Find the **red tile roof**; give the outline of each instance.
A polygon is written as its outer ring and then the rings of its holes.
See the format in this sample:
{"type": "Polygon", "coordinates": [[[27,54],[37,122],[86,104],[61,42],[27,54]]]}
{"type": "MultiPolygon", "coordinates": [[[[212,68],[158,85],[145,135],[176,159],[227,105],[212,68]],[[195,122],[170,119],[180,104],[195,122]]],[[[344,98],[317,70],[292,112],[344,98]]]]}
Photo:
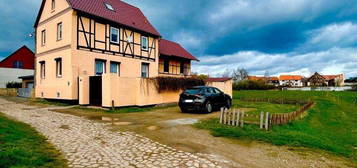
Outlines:
{"type": "Polygon", "coordinates": [[[342,75],[321,75],[327,80],[331,80],[339,77],[342,75]]]}
{"type": "MultiPolygon", "coordinates": [[[[135,7],[124,2],[120,0],[67,0],[72,8],[79,11],[99,17],[120,24],[124,25],[128,27],[136,29],[156,36],[160,36],[160,34],[150,23],[144,15],[139,8],[135,7]],[[106,8],[105,3],[109,4],[113,7],[115,11],[112,11],[106,8]]],[[[43,11],[44,0],[39,13],[39,15],[43,11]]],[[[40,15],[38,16],[35,26],[36,27],[38,23],[40,15]]]]}
{"type": "Polygon", "coordinates": [[[163,39],[161,39],[159,44],[160,48],[159,49],[160,55],[173,56],[179,57],[187,59],[199,61],[197,58],[192,55],[179,44],[174,42],[163,39]]]}
{"type": "Polygon", "coordinates": [[[223,82],[233,79],[231,78],[226,78],[222,77],[224,78],[208,78],[204,81],[209,82],[223,82]]]}
{"type": "Polygon", "coordinates": [[[296,75],[282,75],[278,78],[281,80],[301,80],[302,78],[302,76],[296,75]]]}
{"type": "Polygon", "coordinates": [[[248,76],[248,80],[256,80],[254,81],[263,80],[277,81],[280,79],[277,77],[266,77],[252,76],[248,76]]]}

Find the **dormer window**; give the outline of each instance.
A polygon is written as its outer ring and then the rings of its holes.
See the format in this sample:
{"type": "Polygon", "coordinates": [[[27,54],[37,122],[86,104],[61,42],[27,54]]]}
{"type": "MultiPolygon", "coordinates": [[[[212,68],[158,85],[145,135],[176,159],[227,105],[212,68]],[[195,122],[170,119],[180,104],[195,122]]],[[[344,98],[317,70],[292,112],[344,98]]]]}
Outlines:
{"type": "Polygon", "coordinates": [[[113,7],[111,7],[113,6],[107,3],[104,3],[104,4],[108,10],[115,11],[113,7]]]}

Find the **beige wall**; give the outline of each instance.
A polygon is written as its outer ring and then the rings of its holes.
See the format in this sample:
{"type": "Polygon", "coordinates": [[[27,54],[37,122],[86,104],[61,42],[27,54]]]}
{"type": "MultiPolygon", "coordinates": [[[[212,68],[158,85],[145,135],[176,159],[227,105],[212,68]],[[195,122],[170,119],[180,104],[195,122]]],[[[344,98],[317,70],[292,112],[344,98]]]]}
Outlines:
{"type": "MultiPolygon", "coordinates": [[[[165,59],[160,58],[159,61],[159,71],[160,75],[166,75],[173,76],[171,75],[179,76],[183,76],[185,75],[180,73],[180,69],[181,61],[180,61],[176,59],[171,58],[166,58],[169,62],[169,71],[167,72],[164,71],[164,61],[165,59]]],[[[185,68],[187,75],[190,75],[191,73],[191,61],[187,60],[185,61],[184,62],[184,66],[187,68],[185,68]]]]}
{"type": "Polygon", "coordinates": [[[168,103],[178,102],[181,91],[175,92],[167,92],[159,93],[151,79],[136,78],[120,77],[110,74],[105,74],[102,79],[103,91],[102,103],[104,107],[112,107],[112,101],[114,101],[114,106],[118,107],[121,106],[142,106],[159,104],[168,103]]]}
{"type": "Polygon", "coordinates": [[[231,96],[232,98],[233,93],[232,84],[232,80],[227,80],[229,81],[221,82],[209,82],[205,85],[215,87],[219,89],[225,93],[231,96]]]}

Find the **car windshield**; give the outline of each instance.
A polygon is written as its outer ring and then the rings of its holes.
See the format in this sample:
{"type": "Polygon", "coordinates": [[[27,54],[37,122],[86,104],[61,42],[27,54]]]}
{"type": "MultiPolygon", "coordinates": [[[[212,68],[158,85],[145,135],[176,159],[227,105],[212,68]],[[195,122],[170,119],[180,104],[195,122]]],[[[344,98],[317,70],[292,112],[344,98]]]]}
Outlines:
{"type": "Polygon", "coordinates": [[[186,89],[184,93],[191,94],[192,94],[192,95],[201,93],[202,89],[200,88],[189,88],[191,89],[186,89]]]}

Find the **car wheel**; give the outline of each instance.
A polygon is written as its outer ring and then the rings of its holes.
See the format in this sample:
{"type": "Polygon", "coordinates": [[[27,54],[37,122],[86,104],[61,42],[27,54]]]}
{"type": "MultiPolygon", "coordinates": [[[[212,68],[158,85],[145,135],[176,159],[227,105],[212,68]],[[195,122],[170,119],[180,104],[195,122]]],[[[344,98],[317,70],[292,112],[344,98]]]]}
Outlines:
{"type": "Polygon", "coordinates": [[[184,113],[188,113],[188,110],[187,110],[183,108],[181,108],[181,112],[184,113]]]}
{"type": "Polygon", "coordinates": [[[206,107],[206,112],[208,113],[212,113],[213,109],[213,108],[212,104],[208,101],[206,104],[205,109],[206,107]]]}

